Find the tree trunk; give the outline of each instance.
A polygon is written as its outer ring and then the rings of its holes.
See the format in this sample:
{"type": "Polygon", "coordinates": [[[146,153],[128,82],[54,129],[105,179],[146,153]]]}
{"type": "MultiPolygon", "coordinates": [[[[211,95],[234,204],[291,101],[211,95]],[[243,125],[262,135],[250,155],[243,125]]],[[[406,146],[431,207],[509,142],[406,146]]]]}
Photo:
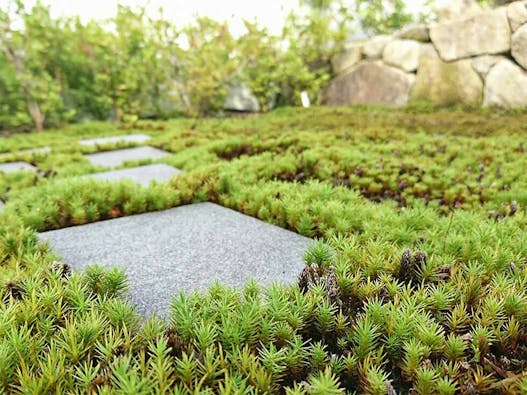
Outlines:
{"type": "Polygon", "coordinates": [[[24,77],[24,66],[23,61],[20,56],[16,53],[15,49],[11,47],[9,42],[4,37],[0,37],[5,48],[5,53],[8,59],[11,63],[14,69],[16,74],[22,82],[23,90],[28,112],[33,120],[37,132],[43,132],[45,117],[36,101],[31,97],[32,91],[31,81],[25,78],[24,77]]]}
{"type": "Polygon", "coordinates": [[[45,118],[40,109],[37,102],[35,100],[31,99],[27,99],[27,103],[28,111],[34,122],[37,132],[42,132],[44,128],[44,122],[45,118]]]}
{"type": "Polygon", "coordinates": [[[118,100],[114,100],[113,109],[114,107],[115,118],[118,123],[120,123],[122,119],[122,115],[120,107],[117,101],[118,100]]]}

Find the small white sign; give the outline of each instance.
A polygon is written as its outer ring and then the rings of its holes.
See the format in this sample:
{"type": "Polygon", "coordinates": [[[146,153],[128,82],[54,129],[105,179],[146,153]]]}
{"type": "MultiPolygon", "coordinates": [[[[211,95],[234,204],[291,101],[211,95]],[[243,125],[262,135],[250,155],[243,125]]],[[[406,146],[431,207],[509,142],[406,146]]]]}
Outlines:
{"type": "Polygon", "coordinates": [[[302,105],[305,109],[306,108],[310,107],[310,100],[307,92],[306,91],[302,91],[301,93],[301,97],[302,105]]]}

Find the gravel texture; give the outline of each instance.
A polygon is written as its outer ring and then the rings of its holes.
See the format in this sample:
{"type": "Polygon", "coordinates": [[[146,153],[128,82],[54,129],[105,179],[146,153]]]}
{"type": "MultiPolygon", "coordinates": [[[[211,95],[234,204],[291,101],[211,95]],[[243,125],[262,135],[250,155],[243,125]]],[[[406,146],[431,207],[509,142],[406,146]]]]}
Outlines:
{"type": "Polygon", "coordinates": [[[6,173],[23,170],[34,171],[38,170],[37,169],[37,168],[26,162],[20,161],[16,161],[18,162],[13,162],[1,163],[0,166],[0,172],[4,172],[6,173]]]}
{"type": "Polygon", "coordinates": [[[89,139],[84,139],[79,141],[80,144],[89,146],[93,146],[109,144],[122,143],[142,143],[147,141],[151,139],[151,136],[144,134],[133,134],[129,135],[125,135],[109,137],[89,139]]]}
{"type": "Polygon", "coordinates": [[[155,313],[167,318],[171,299],[181,291],[204,290],[217,279],[223,284],[241,286],[252,278],[263,284],[279,281],[287,283],[295,282],[303,266],[303,254],[312,240],[292,232],[212,203],[199,203],[156,212],[115,219],[42,233],[38,236],[43,241],[48,241],[54,250],[77,270],[83,270],[94,262],[108,268],[116,266],[124,269],[130,281],[130,298],[144,317],[155,313]]]}
{"type": "Polygon", "coordinates": [[[98,173],[89,174],[81,177],[82,178],[91,178],[111,181],[115,180],[118,181],[126,179],[129,179],[144,186],[148,186],[151,181],[163,182],[169,180],[173,177],[181,172],[181,170],[165,164],[151,164],[153,165],[148,165],[124,169],[98,173]]]}
{"type": "Polygon", "coordinates": [[[170,153],[153,147],[146,146],[144,147],[139,147],[109,151],[86,155],[90,162],[94,165],[109,167],[114,167],[119,166],[128,161],[152,159],[156,159],[170,156],[170,153]]]}

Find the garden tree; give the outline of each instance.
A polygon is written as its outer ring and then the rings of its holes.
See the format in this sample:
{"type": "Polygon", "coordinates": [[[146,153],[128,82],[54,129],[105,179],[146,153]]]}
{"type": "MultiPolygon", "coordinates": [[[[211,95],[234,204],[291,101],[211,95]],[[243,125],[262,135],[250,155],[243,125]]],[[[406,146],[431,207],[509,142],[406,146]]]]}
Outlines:
{"type": "Polygon", "coordinates": [[[14,70],[3,52],[0,52],[0,129],[7,129],[20,127],[32,123],[32,119],[27,111],[27,106],[23,94],[23,90],[17,77],[14,70]]]}
{"type": "MultiPolygon", "coordinates": [[[[123,71],[120,75],[121,81],[117,91],[119,98],[116,103],[121,105],[126,115],[133,117],[158,117],[171,114],[171,109],[165,104],[171,99],[167,96],[174,89],[176,68],[176,60],[174,55],[178,33],[174,25],[164,19],[161,10],[161,17],[153,18],[147,16],[144,8],[135,11],[128,7],[119,7],[118,13],[114,23],[116,28],[118,49],[126,62],[119,65],[123,71]]],[[[117,110],[115,110],[116,118],[120,120],[117,110]]]]}
{"type": "MultiPolygon", "coordinates": [[[[298,104],[300,100],[300,91],[307,90],[315,96],[322,81],[327,81],[329,75],[325,70],[321,71],[315,68],[311,69],[309,65],[297,52],[295,47],[289,46],[289,41],[286,36],[271,35],[266,29],[262,28],[255,23],[245,21],[246,32],[232,41],[231,46],[228,65],[223,70],[221,90],[227,85],[242,83],[248,85],[258,99],[263,111],[271,110],[276,104],[298,104]]],[[[223,101],[224,91],[220,91],[217,104],[214,108],[219,109],[223,101]]]]}
{"type": "Polygon", "coordinates": [[[74,73],[68,73],[72,99],[79,104],[87,114],[99,119],[113,118],[120,122],[124,117],[133,118],[142,115],[159,115],[159,106],[162,99],[162,85],[168,80],[171,67],[169,60],[169,42],[164,40],[169,29],[166,21],[153,19],[146,16],[144,8],[134,9],[119,5],[116,17],[101,24],[91,21],[84,25],[77,19],[70,22],[66,27],[71,40],[71,60],[77,66],[68,69],[74,73]]]}
{"type": "Polygon", "coordinates": [[[406,1],[402,0],[355,0],[355,9],[362,29],[368,34],[387,33],[400,28],[406,24],[412,22],[414,18],[412,14],[408,12],[406,5],[406,1]]]}
{"type": "Polygon", "coordinates": [[[160,39],[156,22],[144,16],[144,10],[135,11],[121,6],[118,11],[118,17],[113,20],[100,23],[92,21],[82,25],[78,17],[62,21],[61,28],[62,41],[53,57],[58,71],[57,75],[64,101],[68,107],[75,108],[77,120],[89,118],[107,119],[113,116],[119,120],[125,115],[149,115],[153,112],[157,114],[155,108],[160,99],[160,85],[167,80],[166,51],[162,52],[163,43],[160,39]]]}
{"type": "Polygon", "coordinates": [[[144,9],[135,11],[130,8],[119,5],[116,17],[110,21],[106,28],[101,28],[92,22],[89,27],[86,47],[94,79],[94,89],[97,95],[111,105],[114,118],[120,122],[125,114],[136,114],[140,112],[143,87],[142,83],[145,78],[144,71],[144,56],[146,48],[145,36],[146,32],[144,9]]]}
{"type": "MultiPolygon", "coordinates": [[[[60,41],[60,29],[56,21],[50,17],[49,8],[44,6],[39,2],[30,10],[26,9],[22,1],[8,2],[9,7],[0,11],[0,50],[3,56],[1,78],[3,87],[9,89],[7,97],[0,100],[8,102],[2,103],[15,112],[15,119],[23,120],[21,101],[25,102],[25,109],[31,118],[37,131],[42,131],[46,120],[52,125],[68,119],[69,114],[64,108],[61,93],[58,70],[54,68],[52,63],[53,49],[59,47],[60,41]],[[14,27],[13,19],[19,21],[23,25],[19,28],[14,27]]],[[[17,126],[17,120],[11,126],[17,126]]]]}
{"type": "MultiPolygon", "coordinates": [[[[301,7],[309,9],[307,13],[293,13],[293,18],[300,19],[304,24],[304,31],[317,36],[313,38],[317,48],[328,50],[332,48],[331,44],[333,40],[342,41],[348,39],[351,34],[369,34],[388,33],[397,29],[414,20],[417,17],[408,11],[407,1],[403,0],[300,0],[301,7]]],[[[426,10],[430,10],[434,0],[427,0],[423,2],[426,10]]],[[[431,15],[419,15],[418,18],[422,19],[431,15]]]]}
{"type": "Polygon", "coordinates": [[[270,35],[266,29],[261,28],[255,23],[244,21],[246,29],[246,33],[239,37],[236,42],[238,62],[240,66],[238,79],[250,87],[259,101],[263,111],[267,111],[273,107],[283,84],[288,81],[290,76],[285,72],[284,65],[284,52],[280,48],[280,44],[279,37],[270,35]]]}
{"type": "Polygon", "coordinates": [[[297,53],[312,70],[329,64],[329,60],[334,50],[345,42],[352,32],[352,23],[353,17],[344,0],[302,0],[298,11],[289,14],[283,32],[283,37],[289,44],[289,48],[297,53]]]}
{"type": "Polygon", "coordinates": [[[330,58],[344,43],[351,33],[351,15],[343,0],[300,0],[300,9],[288,15],[282,34],[282,42],[286,48],[281,65],[282,72],[289,76],[288,84],[281,86],[278,104],[300,104],[299,92],[305,89],[316,102],[319,89],[329,80],[331,72],[330,58]]]}
{"type": "Polygon", "coordinates": [[[109,33],[99,24],[93,21],[83,25],[77,16],[65,22],[62,31],[63,42],[60,55],[56,59],[62,74],[64,99],[68,106],[74,106],[76,113],[76,120],[80,120],[93,118],[98,119],[108,119],[112,109],[112,104],[103,87],[98,85],[97,74],[99,70],[100,60],[97,56],[100,52],[96,44],[104,39],[109,33]]]}
{"type": "Polygon", "coordinates": [[[163,17],[162,9],[160,17],[155,19],[148,19],[148,29],[144,40],[146,41],[140,71],[144,78],[142,84],[142,116],[166,117],[180,114],[183,110],[179,96],[177,94],[177,89],[180,84],[175,79],[177,60],[174,54],[179,33],[175,26],[163,17]]]}
{"type": "Polygon", "coordinates": [[[180,33],[179,39],[186,41],[186,48],[174,47],[174,51],[177,61],[176,80],[180,83],[179,88],[180,95],[188,113],[193,116],[200,116],[217,111],[221,108],[226,94],[226,86],[230,83],[235,82],[236,77],[242,69],[237,62],[237,54],[236,41],[231,34],[226,23],[221,23],[209,18],[198,18],[194,24],[183,29],[180,33]]]}

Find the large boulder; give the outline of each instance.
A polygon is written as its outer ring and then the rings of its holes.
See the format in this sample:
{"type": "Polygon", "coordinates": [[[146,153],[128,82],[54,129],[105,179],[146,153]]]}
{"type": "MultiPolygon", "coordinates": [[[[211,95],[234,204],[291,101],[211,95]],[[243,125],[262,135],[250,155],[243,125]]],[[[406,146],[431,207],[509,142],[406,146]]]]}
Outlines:
{"type": "Polygon", "coordinates": [[[510,26],[513,32],[515,31],[523,25],[527,23],[527,1],[518,1],[510,4],[507,8],[507,13],[509,20],[510,26]]]}
{"type": "Polygon", "coordinates": [[[527,23],[521,27],[512,35],[511,46],[511,54],[518,64],[519,64],[525,69],[527,69],[527,23]]]}
{"type": "Polygon", "coordinates": [[[331,61],[333,70],[336,75],[340,74],[358,63],[362,58],[362,45],[358,43],[352,43],[347,45],[342,52],[332,57],[331,61]]]}
{"type": "Polygon", "coordinates": [[[387,66],[380,61],[367,61],[361,63],[351,70],[346,73],[339,76],[330,82],[329,86],[323,91],[323,103],[330,105],[373,104],[380,104],[394,106],[403,105],[408,103],[409,93],[414,82],[416,76],[404,72],[396,68],[387,66]]]}
{"type": "Polygon", "coordinates": [[[493,66],[504,58],[503,56],[489,55],[485,55],[477,57],[471,59],[472,66],[477,73],[479,74],[482,79],[484,79],[490,70],[493,66]]]}
{"type": "Polygon", "coordinates": [[[377,59],[382,57],[384,49],[389,42],[394,39],[390,36],[384,35],[380,35],[372,38],[367,41],[363,44],[363,53],[367,58],[372,59],[377,59]]]}
{"type": "Polygon", "coordinates": [[[495,65],[489,72],[486,78],[484,98],[484,105],[489,106],[498,106],[508,108],[523,108],[527,107],[527,72],[517,65],[505,58],[495,65]]]}
{"type": "Polygon", "coordinates": [[[260,112],[260,106],[258,101],[256,97],[250,88],[242,84],[229,87],[227,91],[227,95],[223,107],[224,109],[229,111],[252,112],[260,112]]]}
{"type": "Polygon", "coordinates": [[[465,20],[437,24],[431,27],[430,32],[431,39],[438,51],[441,58],[446,61],[451,61],[473,56],[504,53],[510,51],[511,30],[507,16],[507,9],[503,7],[495,10],[488,10],[465,20]]]}
{"type": "Polygon", "coordinates": [[[440,21],[447,21],[463,19],[474,15],[480,13],[482,9],[475,0],[435,0],[435,8],[437,16],[440,21]]]}
{"type": "Polygon", "coordinates": [[[385,46],[383,53],[383,60],[386,64],[397,67],[407,72],[416,71],[419,65],[420,44],[412,40],[398,39],[390,42],[385,46]]]}
{"type": "Polygon", "coordinates": [[[421,42],[430,42],[429,27],[424,24],[417,24],[415,25],[410,25],[405,27],[393,35],[397,38],[402,39],[413,40],[421,42]]]}
{"type": "Polygon", "coordinates": [[[440,59],[433,45],[429,44],[422,47],[420,59],[420,66],[418,70],[415,84],[411,94],[412,100],[422,100],[427,101],[441,105],[447,105],[461,103],[472,105],[481,105],[483,92],[483,81],[472,67],[470,60],[461,60],[453,62],[445,62],[440,59]]]}

